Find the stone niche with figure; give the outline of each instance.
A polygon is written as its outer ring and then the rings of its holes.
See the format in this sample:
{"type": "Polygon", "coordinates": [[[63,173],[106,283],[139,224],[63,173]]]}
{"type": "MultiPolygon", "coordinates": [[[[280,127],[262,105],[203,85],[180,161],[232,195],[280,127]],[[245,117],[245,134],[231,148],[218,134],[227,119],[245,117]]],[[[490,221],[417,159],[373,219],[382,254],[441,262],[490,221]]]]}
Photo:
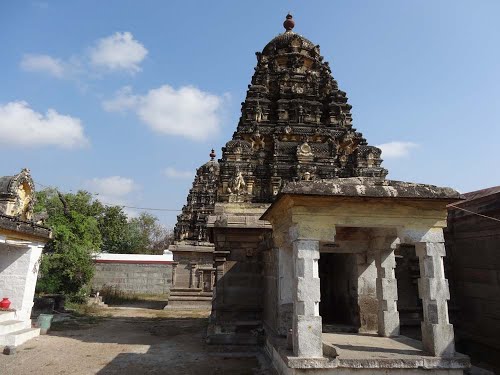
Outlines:
{"type": "Polygon", "coordinates": [[[44,245],[51,237],[51,230],[32,221],[35,198],[34,184],[28,169],[23,169],[19,174],[8,176],[0,177],[0,291],[1,297],[6,297],[10,300],[11,304],[7,310],[0,311],[0,319],[3,323],[2,330],[0,334],[0,345],[17,346],[39,334],[39,328],[31,328],[31,322],[30,318],[38,272],[39,262],[44,245]]]}
{"type": "Polygon", "coordinates": [[[32,218],[34,201],[34,185],[28,169],[23,169],[19,174],[12,176],[0,177],[0,212],[5,215],[12,216],[24,220],[29,220],[32,218]]]}

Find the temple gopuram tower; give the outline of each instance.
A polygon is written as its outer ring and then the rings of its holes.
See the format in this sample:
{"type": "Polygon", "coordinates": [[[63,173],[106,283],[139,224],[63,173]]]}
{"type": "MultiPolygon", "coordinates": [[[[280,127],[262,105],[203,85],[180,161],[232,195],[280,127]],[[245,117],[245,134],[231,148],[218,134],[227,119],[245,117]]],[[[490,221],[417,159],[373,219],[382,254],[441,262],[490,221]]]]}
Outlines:
{"type": "Polygon", "coordinates": [[[381,167],[381,150],[368,144],[361,134],[353,127],[351,109],[345,92],[341,90],[332,75],[329,65],[320,54],[319,46],[293,31],[294,22],[290,14],[283,23],[286,31],[270,41],[261,52],[257,52],[257,65],[241,109],[242,114],[232,140],[225,145],[220,163],[220,183],[218,193],[218,202],[238,202],[271,203],[281,187],[286,181],[325,179],[344,177],[385,177],[388,171],[381,167]]]}
{"type": "Polygon", "coordinates": [[[216,199],[217,187],[219,172],[219,164],[215,159],[216,155],[213,149],[210,154],[211,160],[197,169],[195,178],[187,198],[187,202],[184,206],[174,229],[174,243],[169,248],[173,253],[172,286],[168,304],[166,308],[194,309],[199,308],[210,308],[212,299],[212,291],[214,283],[213,254],[214,248],[213,244],[209,242],[207,230],[207,219],[209,214],[213,212],[216,199]]]}
{"type": "Polygon", "coordinates": [[[220,343],[232,342],[245,343],[256,341],[257,336],[249,334],[261,328],[264,298],[274,298],[263,293],[263,255],[261,249],[270,245],[264,243],[271,241],[270,223],[259,218],[274,200],[285,183],[295,181],[310,181],[354,177],[372,177],[384,179],[388,172],[381,165],[381,150],[369,144],[353,125],[350,105],[345,92],[340,90],[328,64],[321,55],[319,46],[293,31],[294,21],[289,13],[284,23],[285,32],[272,39],[257,56],[257,64],[241,109],[241,115],[235,134],[222,150],[217,199],[213,214],[207,220],[215,246],[214,263],[217,270],[216,293],[213,304],[209,340],[220,343]]]}

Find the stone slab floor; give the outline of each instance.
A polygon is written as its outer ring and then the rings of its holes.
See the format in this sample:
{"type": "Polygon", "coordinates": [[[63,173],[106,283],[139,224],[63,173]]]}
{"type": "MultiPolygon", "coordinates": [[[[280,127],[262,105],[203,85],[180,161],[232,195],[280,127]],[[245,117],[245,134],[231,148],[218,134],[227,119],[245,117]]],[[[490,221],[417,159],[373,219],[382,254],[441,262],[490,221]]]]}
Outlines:
{"type": "MultiPolygon", "coordinates": [[[[350,360],[369,362],[377,361],[381,363],[400,362],[406,362],[410,363],[422,361],[432,362],[440,362],[440,360],[425,353],[423,350],[421,342],[404,336],[400,336],[395,338],[380,337],[375,334],[326,333],[322,333],[322,339],[324,343],[335,347],[339,360],[346,362],[350,360]]],[[[467,357],[457,352],[453,360],[467,362],[467,357]]]]}
{"type": "Polygon", "coordinates": [[[209,375],[214,374],[269,375],[273,374],[263,357],[249,348],[238,348],[236,352],[226,347],[216,347],[205,345],[204,340],[208,312],[163,311],[141,308],[103,308],[104,317],[86,324],[69,323],[56,325],[58,329],[34,339],[19,347],[14,355],[0,354],[0,374],[5,375],[45,374],[49,375],[64,374],[80,375],[89,374],[116,374],[125,375],[148,374],[209,375]]]}

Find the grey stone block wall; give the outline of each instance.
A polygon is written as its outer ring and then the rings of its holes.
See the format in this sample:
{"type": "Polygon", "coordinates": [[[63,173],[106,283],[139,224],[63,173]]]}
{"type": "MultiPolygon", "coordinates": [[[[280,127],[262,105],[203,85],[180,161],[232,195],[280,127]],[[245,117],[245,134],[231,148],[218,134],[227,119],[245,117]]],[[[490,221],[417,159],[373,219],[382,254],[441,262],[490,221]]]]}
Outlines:
{"type": "Polygon", "coordinates": [[[133,263],[95,263],[95,274],[92,283],[93,290],[99,290],[105,286],[111,286],[128,293],[145,294],[164,294],[170,291],[172,279],[172,264],[155,264],[133,263]]]}

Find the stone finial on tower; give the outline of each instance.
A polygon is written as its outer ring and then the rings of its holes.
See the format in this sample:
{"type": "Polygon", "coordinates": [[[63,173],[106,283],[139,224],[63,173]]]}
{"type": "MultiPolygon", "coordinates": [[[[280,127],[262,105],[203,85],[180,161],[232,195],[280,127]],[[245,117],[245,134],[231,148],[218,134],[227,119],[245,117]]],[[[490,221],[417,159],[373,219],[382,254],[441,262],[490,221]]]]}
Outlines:
{"type": "Polygon", "coordinates": [[[293,19],[293,17],[289,12],[286,17],[286,19],[283,24],[284,27],[287,32],[292,31],[293,27],[294,29],[295,23],[293,19]]]}
{"type": "Polygon", "coordinates": [[[209,155],[212,161],[213,161],[216,156],[214,149],[211,149],[211,153],[209,155]]]}

